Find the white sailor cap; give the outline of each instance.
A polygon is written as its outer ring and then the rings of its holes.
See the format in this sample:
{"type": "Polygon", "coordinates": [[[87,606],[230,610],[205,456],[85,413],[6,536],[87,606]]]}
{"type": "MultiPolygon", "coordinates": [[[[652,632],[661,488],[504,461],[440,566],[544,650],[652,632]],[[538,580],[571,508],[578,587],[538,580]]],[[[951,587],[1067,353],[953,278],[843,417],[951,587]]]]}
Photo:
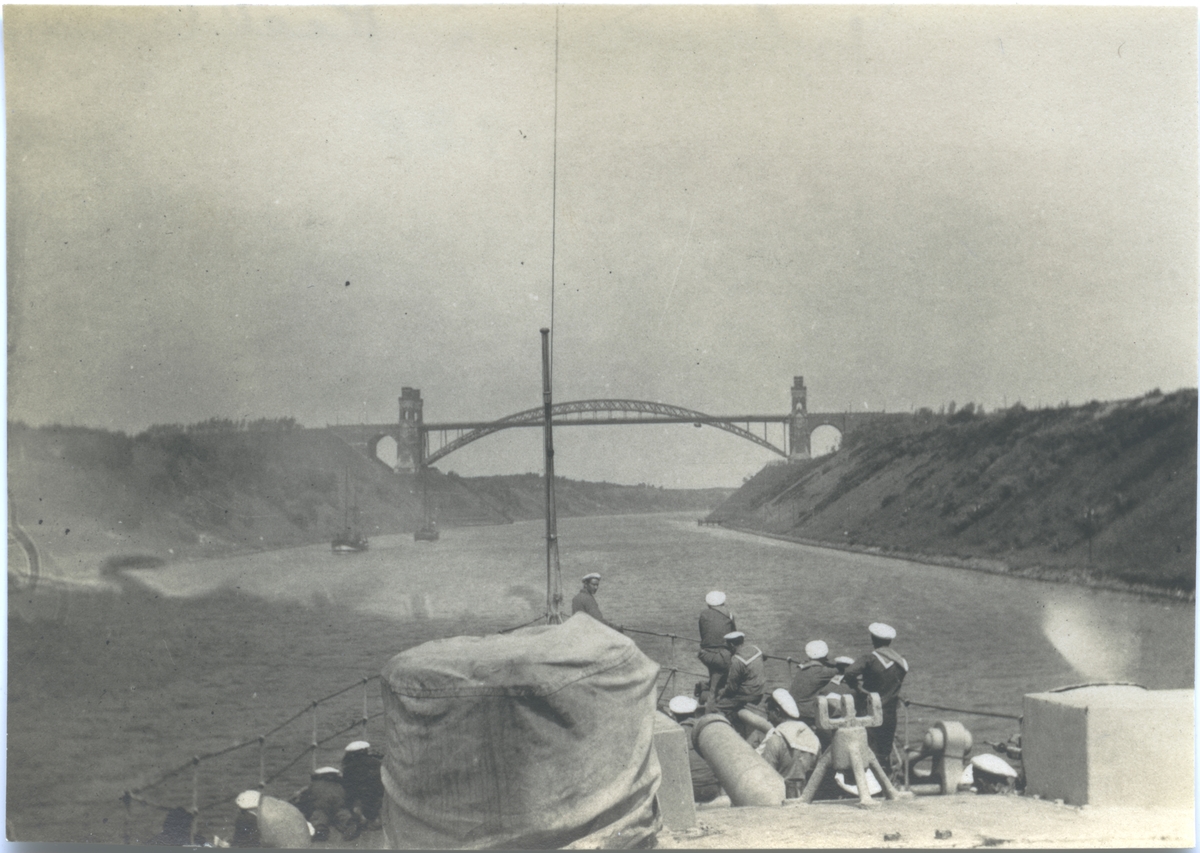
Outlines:
{"type": "Polygon", "coordinates": [[[855,662],[853,658],[849,656],[843,655],[834,658],[833,662],[836,664],[844,665],[848,666],[853,664],[855,662]]]}
{"type": "Polygon", "coordinates": [[[896,631],[892,626],[878,622],[869,624],[868,629],[869,633],[873,636],[882,639],[890,640],[896,638],[896,631]]]}
{"type": "Polygon", "coordinates": [[[985,753],[971,758],[971,766],[977,770],[997,776],[1015,778],[1019,775],[1007,762],[993,754],[985,753]]]}
{"type": "Polygon", "coordinates": [[[344,752],[347,753],[365,750],[369,749],[370,745],[368,741],[360,740],[349,743],[344,749],[344,752]]]}
{"type": "Polygon", "coordinates": [[[732,631],[724,635],[725,640],[743,639],[745,636],[744,632],[738,631],[732,631]]]}
{"type": "Polygon", "coordinates": [[[258,807],[261,796],[259,791],[251,789],[244,791],[237,796],[235,802],[240,809],[247,810],[252,810],[258,807]]]}
{"type": "Polygon", "coordinates": [[[693,713],[697,710],[699,705],[697,700],[691,696],[683,695],[677,695],[670,700],[668,707],[673,714],[684,715],[693,713]]]}
{"type": "Polygon", "coordinates": [[[773,691],[771,695],[776,704],[790,717],[795,719],[799,717],[799,710],[795,701],[789,691],[783,688],[778,688],[773,691]]]}
{"type": "Polygon", "coordinates": [[[814,660],[823,658],[827,656],[829,652],[827,644],[821,640],[815,640],[808,643],[805,647],[805,653],[809,658],[814,660]]]}
{"type": "Polygon", "coordinates": [[[705,600],[707,605],[715,607],[723,605],[726,601],[726,597],[725,592],[714,590],[706,594],[705,600]]]}
{"type": "Polygon", "coordinates": [[[586,581],[594,579],[597,580],[601,580],[601,574],[594,572],[586,574],[582,577],[582,581],[586,582],[586,581]]]}
{"type": "Polygon", "coordinates": [[[341,772],[339,768],[331,766],[324,766],[313,771],[312,776],[315,777],[329,775],[341,775],[341,772]]]}

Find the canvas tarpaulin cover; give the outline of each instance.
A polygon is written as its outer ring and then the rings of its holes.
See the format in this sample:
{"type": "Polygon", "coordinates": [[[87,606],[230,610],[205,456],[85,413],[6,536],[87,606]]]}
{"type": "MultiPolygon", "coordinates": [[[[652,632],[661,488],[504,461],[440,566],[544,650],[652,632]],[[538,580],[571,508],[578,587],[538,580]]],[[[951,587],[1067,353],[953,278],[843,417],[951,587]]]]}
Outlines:
{"type": "Polygon", "coordinates": [[[428,642],[394,656],[381,672],[386,728],[384,832],[390,848],[479,848],[634,847],[650,842],[661,824],[655,799],[661,774],[652,744],[657,666],[627,637],[579,613],[560,625],[529,628],[502,635],[452,638],[428,642]]]}

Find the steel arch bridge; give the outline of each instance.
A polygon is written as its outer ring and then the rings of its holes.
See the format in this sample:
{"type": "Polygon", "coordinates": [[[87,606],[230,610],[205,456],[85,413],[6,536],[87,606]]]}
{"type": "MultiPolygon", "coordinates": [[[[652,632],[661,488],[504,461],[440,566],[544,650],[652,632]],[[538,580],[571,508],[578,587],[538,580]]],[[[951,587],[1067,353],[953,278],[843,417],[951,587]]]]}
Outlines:
{"type": "MultiPolygon", "coordinates": [[[[745,439],[787,459],[790,415],[753,415],[715,416],[676,406],[656,402],[622,399],[594,399],[553,404],[551,408],[551,426],[691,423],[696,426],[709,425],[745,439]],[[784,424],[782,448],[766,439],[766,424],[784,424]],[[763,424],[765,434],[761,437],[750,431],[750,424],[763,424]]],[[[516,413],[492,422],[480,423],[468,422],[420,425],[423,466],[428,466],[471,443],[501,430],[522,427],[542,427],[544,423],[544,406],[516,413]],[[459,435],[430,453],[429,438],[431,433],[441,433],[444,437],[455,431],[459,435]]]]}

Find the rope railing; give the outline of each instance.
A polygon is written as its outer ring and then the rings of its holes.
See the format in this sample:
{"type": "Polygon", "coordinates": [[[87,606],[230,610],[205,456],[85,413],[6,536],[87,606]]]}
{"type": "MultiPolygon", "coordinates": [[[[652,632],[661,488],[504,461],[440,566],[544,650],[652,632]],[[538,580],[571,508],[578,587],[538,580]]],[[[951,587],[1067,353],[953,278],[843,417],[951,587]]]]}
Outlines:
{"type": "Polygon", "coordinates": [[[900,701],[906,706],[909,706],[967,714],[976,716],[997,718],[1018,721],[1022,719],[1021,715],[1010,714],[972,709],[957,708],[949,706],[931,704],[918,702],[906,699],[901,697],[900,701]]]}
{"type": "MultiPolygon", "coordinates": [[[[195,756],[179,766],[166,771],[152,781],[130,790],[133,795],[147,789],[156,787],[171,778],[191,768],[196,764],[211,760],[262,742],[274,735],[317,707],[357,687],[366,685],[375,680],[380,679],[379,675],[365,677],[350,685],[312,702],[303,709],[261,735],[242,741],[221,749],[195,756]]],[[[362,720],[354,724],[359,725],[362,720]]]]}
{"type": "MultiPolygon", "coordinates": [[[[217,760],[256,745],[259,749],[257,787],[261,790],[284,776],[307,756],[311,756],[314,770],[319,749],[357,729],[365,736],[369,722],[383,716],[382,709],[372,713],[369,704],[369,685],[382,676],[365,676],[351,684],[333,691],[309,703],[302,709],[260,735],[240,741],[225,747],[193,756],[185,762],[158,775],[148,782],[125,791],[120,798],[125,807],[126,833],[128,837],[132,805],[136,803],[165,812],[179,806],[182,797],[173,797],[170,806],[149,793],[191,770],[189,813],[198,815],[235,800],[238,793],[249,785],[233,785],[230,793],[201,802],[200,792],[202,768],[217,760]],[[267,768],[268,741],[279,732],[301,720],[307,713],[312,715],[313,724],[311,741],[268,775],[267,768]],[[361,715],[353,710],[348,711],[356,716],[347,723],[339,723],[335,731],[326,734],[320,730],[320,712],[330,703],[358,688],[363,689],[361,715]]],[[[339,715],[344,722],[347,709],[343,706],[332,712],[335,717],[326,717],[325,723],[339,715]]]]}

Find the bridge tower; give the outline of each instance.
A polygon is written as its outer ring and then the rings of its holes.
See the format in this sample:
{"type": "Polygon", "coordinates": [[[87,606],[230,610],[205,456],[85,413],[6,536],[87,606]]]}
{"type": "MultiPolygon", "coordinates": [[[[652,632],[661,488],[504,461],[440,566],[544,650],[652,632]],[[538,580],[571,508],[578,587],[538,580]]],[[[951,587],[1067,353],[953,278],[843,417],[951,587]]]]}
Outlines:
{"type": "Polygon", "coordinates": [[[399,422],[395,435],[397,460],[396,471],[417,471],[423,463],[424,452],[422,431],[423,417],[423,403],[419,389],[403,386],[399,400],[399,422]]]}
{"type": "Polygon", "coordinates": [[[803,376],[795,376],[793,385],[791,389],[791,418],[789,426],[789,460],[795,460],[811,459],[810,433],[808,429],[807,394],[803,376]]]}

